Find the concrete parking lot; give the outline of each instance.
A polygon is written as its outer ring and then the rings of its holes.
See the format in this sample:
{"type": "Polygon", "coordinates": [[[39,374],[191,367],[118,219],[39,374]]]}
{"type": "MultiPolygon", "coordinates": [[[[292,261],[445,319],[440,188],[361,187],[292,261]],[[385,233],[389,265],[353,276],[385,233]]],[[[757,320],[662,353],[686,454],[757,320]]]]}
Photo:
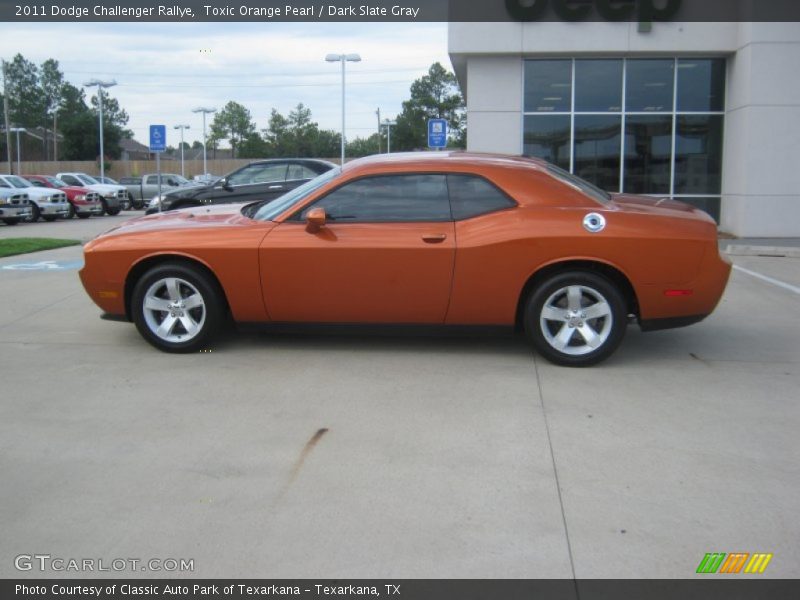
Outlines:
{"type": "MultiPolygon", "coordinates": [[[[161,354],[142,341],[131,324],[103,321],[78,281],[79,246],[0,260],[0,352],[2,371],[0,410],[0,577],[77,576],[81,574],[15,570],[15,556],[38,553],[66,559],[194,559],[193,577],[689,578],[707,552],[766,552],[775,555],[763,577],[800,577],[800,402],[800,258],[740,256],[725,297],[713,317],[690,328],[645,334],[632,326],[618,354],[598,367],[582,370],[554,367],[533,354],[521,337],[421,337],[238,334],[225,337],[210,353],[182,356],[161,354]],[[752,272],[789,284],[782,288],[752,272]]],[[[125,217],[0,228],[0,235],[88,238],[125,217]]],[[[163,576],[164,572],[136,572],[122,575],[163,576]]]]}

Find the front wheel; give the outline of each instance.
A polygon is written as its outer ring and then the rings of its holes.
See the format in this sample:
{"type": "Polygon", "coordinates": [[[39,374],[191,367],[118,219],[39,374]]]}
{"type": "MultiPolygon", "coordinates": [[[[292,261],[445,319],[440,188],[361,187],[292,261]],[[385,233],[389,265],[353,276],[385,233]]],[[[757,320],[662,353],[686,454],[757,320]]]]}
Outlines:
{"type": "Polygon", "coordinates": [[[34,223],[40,219],[41,213],[40,209],[39,209],[38,205],[31,203],[31,215],[28,221],[34,223]]]}
{"type": "Polygon", "coordinates": [[[608,358],[616,349],[624,337],[627,324],[626,304],[617,287],[604,277],[590,272],[572,271],[557,274],[549,278],[530,295],[525,308],[524,323],[526,333],[536,350],[549,361],[562,366],[582,367],[594,365],[608,358]]]}
{"type": "Polygon", "coordinates": [[[139,332],[151,344],[164,352],[183,353],[193,352],[204,348],[219,328],[222,321],[224,303],[221,290],[215,281],[200,269],[189,265],[174,263],[167,263],[153,268],[138,281],[133,291],[132,302],[133,319],[139,332]]]}
{"type": "Polygon", "coordinates": [[[107,207],[106,209],[106,213],[110,216],[114,216],[118,215],[121,211],[121,209],[118,205],[117,207],[107,207]]]}
{"type": "Polygon", "coordinates": [[[20,221],[20,219],[3,219],[3,221],[6,225],[13,226],[18,225],[20,221]]]}

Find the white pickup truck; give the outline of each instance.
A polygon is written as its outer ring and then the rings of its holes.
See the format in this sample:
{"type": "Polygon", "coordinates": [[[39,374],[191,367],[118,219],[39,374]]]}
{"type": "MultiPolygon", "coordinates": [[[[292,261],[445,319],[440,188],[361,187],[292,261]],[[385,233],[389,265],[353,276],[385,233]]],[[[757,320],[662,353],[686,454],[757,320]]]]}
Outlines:
{"type": "Polygon", "coordinates": [[[130,205],[127,189],[123,185],[101,184],[89,174],[74,172],[72,173],[57,173],[56,177],[71,185],[83,187],[99,193],[101,196],[101,201],[105,213],[109,215],[117,215],[122,210],[127,210],[130,205]]]}
{"type": "Polygon", "coordinates": [[[0,220],[9,225],[16,225],[21,222],[27,220],[31,217],[31,210],[28,195],[22,191],[12,188],[0,187],[0,220]]]}
{"type": "Polygon", "coordinates": [[[32,222],[38,221],[40,217],[47,221],[53,221],[57,219],[66,217],[70,211],[70,207],[66,193],[56,189],[35,187],[32,183],[17,175],[0,175],[0,187],[11,189],[26,193],[31,203],[30,209],[32,214],[30,218],[32,222]]]}

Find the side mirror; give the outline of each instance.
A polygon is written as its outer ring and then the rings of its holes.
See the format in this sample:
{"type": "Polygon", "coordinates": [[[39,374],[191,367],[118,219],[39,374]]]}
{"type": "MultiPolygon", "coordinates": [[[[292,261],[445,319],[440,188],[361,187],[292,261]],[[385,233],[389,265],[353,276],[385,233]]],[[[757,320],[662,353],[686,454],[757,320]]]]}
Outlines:
{"type": "Polygon", "coordinates": [[[219,181],[220,185],[224,190],[229,191],[233,191],[233,186],[229,183],[228,178],[224,178],[219,181]]]}
{"type": "Polygon", "coordinates": [[[326,224],[326,214],[324,208],[314,208],[309,211],[306,216],[306,231],[310,233],[316,233],[326,224]]]}

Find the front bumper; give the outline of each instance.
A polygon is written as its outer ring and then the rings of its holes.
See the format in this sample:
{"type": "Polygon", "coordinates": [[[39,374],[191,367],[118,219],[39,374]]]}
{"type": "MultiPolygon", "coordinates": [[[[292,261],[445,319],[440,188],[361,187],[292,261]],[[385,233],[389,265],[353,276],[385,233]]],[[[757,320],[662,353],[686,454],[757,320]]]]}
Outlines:
{"type": "Polygon", "coordinates": [[[2,205],[0,208],[0,219],[27,219],[32,216],[32,212],[30,206],[2,205]]]}
{"type": "Polygon", "coordinates": [[[69,213],[69,204],[65,203],[42,203],[37,205],[42,216],[67,216],[69,213]]]}

